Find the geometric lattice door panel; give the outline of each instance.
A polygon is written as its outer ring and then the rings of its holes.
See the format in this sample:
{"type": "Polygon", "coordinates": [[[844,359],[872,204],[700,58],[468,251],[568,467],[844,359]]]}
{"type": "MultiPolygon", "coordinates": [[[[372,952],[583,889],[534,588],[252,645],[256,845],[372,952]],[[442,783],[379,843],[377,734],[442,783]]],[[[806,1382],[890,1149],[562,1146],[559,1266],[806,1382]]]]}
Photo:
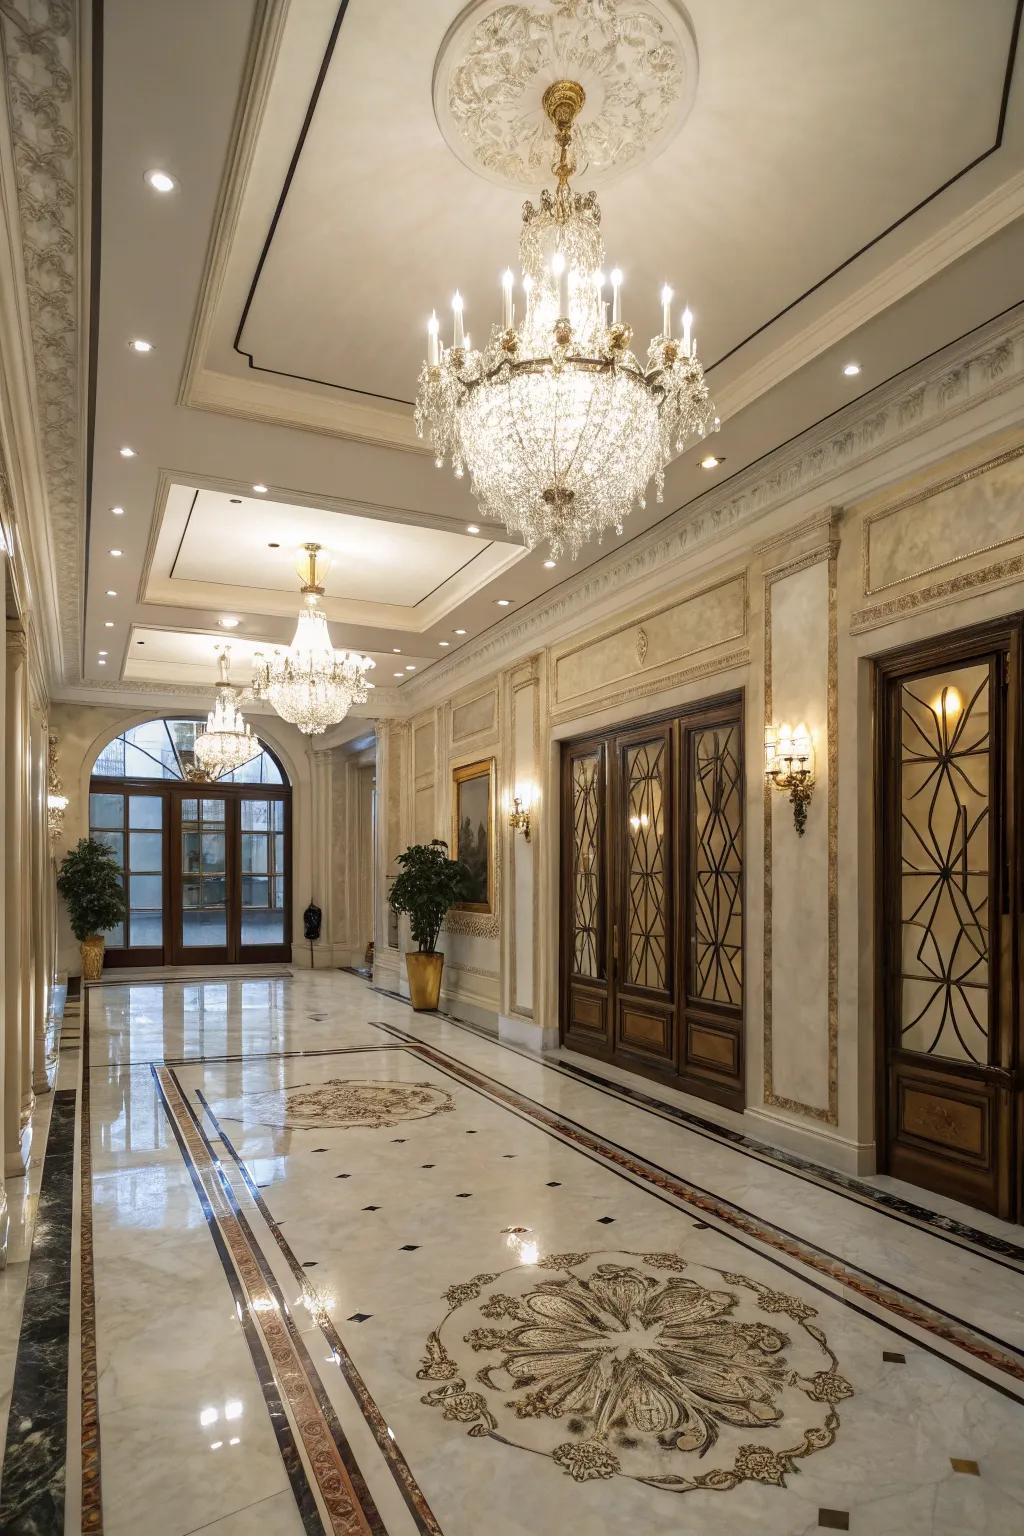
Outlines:
{"type": "Polygon", "coordinates": [[[1013,936],[1019,904],[1019,833],[1007,815],[1020,766],[1014,759],[1015,723],[1020,701],[1018,636],[1006,628],[946,641],[942,658],[923,666],[919,650],[886,659],[880,750],[883,802],[880,844],[879,897],[884,915],[880,981],[884,1073],[883,1160],[891,1172],[1006,1215],[1014,1202],[1015,1068],[1019,1060],[1013,936]]]}
{"type": "Polygon", "coordinates": [[[668,1081],[735,1107],[742,1107],[743,928],[742,757],[741,697],[734,695],[563,746],[562,805],[562,918],[561,1037],[566,1045],[668,1081]]]}

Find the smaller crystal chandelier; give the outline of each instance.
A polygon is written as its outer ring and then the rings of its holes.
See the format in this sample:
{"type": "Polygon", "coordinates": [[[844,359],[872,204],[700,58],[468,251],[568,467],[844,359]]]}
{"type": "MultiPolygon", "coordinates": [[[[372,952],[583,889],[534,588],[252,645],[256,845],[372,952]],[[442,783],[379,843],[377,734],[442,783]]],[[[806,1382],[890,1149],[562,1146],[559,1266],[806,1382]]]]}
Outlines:
{"type": "Polygon", "coordinates": [[[236,700],[236,690],[229,680],[230,647],[224,647],[218,654],[219,680],[214,708],[209,712],[206,730],[196,735],[194,743],[195,760],[205,780],[214,780],[244,765],[259,753],[260,747],[248,724],[244,722],[236,700]]]}
{"type": "Polygon", "coordinates": [[[256,698],[268,700],[277,713],[305,734],[318,734],[344,719],[352,705],[365,703],[373,684],[368,682],[366,674],[375,664],[371,658],[352,652],[336,652],[331,643],[326,617],[317,604],[324,593],[324,583],[329,567],[329,558],[317,543],[303,544],[296,562],[306,606],[300,611],[294,638],[287,652],[275,651],[268,660],[258,651],[254,657],[253,692],[256,698]]]}
{"type": "Polygon", "coordinates": [[[597,197],[572,191],[569,182],[577,164],[572,146],[573,125],[586,100],[582,85],[563,79],[547,87],[542,101],[557,143],[554,192],[544,190],[539,205],[525,203],[520,244],[524,313],[518,318],[513,305],[514,273],[505,271],[503,317],[476,350],[465,331],[462,298],[455,293],[453,346],[442,346],[436,314],[428,323],[428,355],[419,377],[414,423],[419,436],[429,435],[438,468],[450,456],[457,478],[467,470],[483,515],[502,522],[530,548],[546,541],[554,559],[566,552],[575,560],[585,543],[612,528],[620,534],[631,505],[643,506],[650,481],[662,501],[665,467],[675,455],[720,426],[698,355],[689,308],[682,313],[682,334],[673,333],[671,288],[661,290],[661,329],[650,341],[643,361],[631,349],[633,331],[620,312],[621,272],[611,271],[611,314],[605,301],[604,250],[597,197]]]}
{"type": "Polygon", "coordinates": [[[47,783],[47,812],[48,828],[51,839],[56,840],[62,833],[64,816],[68,803],[68,798],[64,791],[62,781],[57,770],[57,757],[58,737],[51,733],[48,738],[47,783]]]}

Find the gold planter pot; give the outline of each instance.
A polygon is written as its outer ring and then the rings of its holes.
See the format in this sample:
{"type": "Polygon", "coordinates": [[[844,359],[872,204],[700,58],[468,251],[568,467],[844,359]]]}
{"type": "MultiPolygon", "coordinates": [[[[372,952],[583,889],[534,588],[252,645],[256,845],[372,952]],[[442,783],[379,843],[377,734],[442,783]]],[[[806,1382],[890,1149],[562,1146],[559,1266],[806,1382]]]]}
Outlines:
{"type": "Polygon", "coordinates": [[[428,1011],[437,1009],[439,1001],[444,958],[443,953],[410,951],[405,956],[412,1005],[415,1011],[428,1011]]]}
{"type": "Polygon", "coordinates": [[[97,981],[101,978],[103,967],[105,944],[105,939],[103,935],[94,935],[80,942],[80,951],[82,962],[82,981],[97,981]]]}

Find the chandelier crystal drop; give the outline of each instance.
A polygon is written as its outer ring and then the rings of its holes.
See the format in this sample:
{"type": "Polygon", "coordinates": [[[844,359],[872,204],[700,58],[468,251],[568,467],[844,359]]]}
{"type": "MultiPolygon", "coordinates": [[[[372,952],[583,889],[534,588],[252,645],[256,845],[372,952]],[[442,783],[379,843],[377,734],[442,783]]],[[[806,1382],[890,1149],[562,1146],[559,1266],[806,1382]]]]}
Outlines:
{"type": "Polygon", "coordinates": [[[571,148],[572,126],[585,100],[582,86],[564,79],[548,87],[543,100],[558,146],[555,192],[543,190],[538,207],[526,202],[519,248],[526,312],[517,324],[513,302],[514,274],[505,272],[502,325],[493,324],[485,347],[474,350],[465,331],[462,299],[455,294],[453,346],[443,347],[436,315],[428,323],[428,356],[420,374],[414,421],[420,437],[429,432],[438,468],[450,457],[457,478],[467,470],[484,517],[502,522],[530,548],[547,541],[553,558],[577,556],[585,543],[613,528],[618,534],[632,505],[644,505],[648,483],[654,479],[658,501],[662,501],[665,466],[689,444],[719,427],[697,351],[690,311],[683,312],[681,336],[672,336],[672,290],[662,289],[662,329],[650,342],[643,364],[631,350],[632,328],[621,319],[621,272],[610,273],[611,315],[605,297],[604,250],[596,195],[571,192],[568,184],[576,164],[571,148]]]}
{"type": "Polygon", "coordinates": [[[243,766],[260,752],[260,746],[238,708],[235,689],[229,680],[230,647],[225,647],[218,653],[219,679],[214,707],[208,714],[206,729],[196,736],[193,749],[197,765],[205,779],[212,780],[243,766]]]}
{"type": "Polygon", "coordinates": [[[253,691],[256,698],[267,699],[280,717],[293,724],[304,734],[318,734],[344,719],[352,705],[365,703],[372,686],[365,675],[375,664],[371,658],[352,652],[335,652],[331,642],[325,614],[318,606],[330,561],[317,543],[306,543],[296,559],[306,605],[299,613],[294,639],[286,652],[276,651],[268,658],[257,652],[254,658],[253,691]]]}

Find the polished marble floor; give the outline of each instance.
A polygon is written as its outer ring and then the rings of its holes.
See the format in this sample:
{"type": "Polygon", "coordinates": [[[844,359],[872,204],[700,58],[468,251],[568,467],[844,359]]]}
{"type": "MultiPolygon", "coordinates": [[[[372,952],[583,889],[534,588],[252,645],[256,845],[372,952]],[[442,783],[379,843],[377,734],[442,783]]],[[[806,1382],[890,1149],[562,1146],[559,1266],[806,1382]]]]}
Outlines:
{"type": "MultiPolygon", "coordinates": [[[[65,1362],[66,1462],[58,1468],[59,1436],[35,1446],[27,1414],[7,1425],[0,1529],[231,1536],[301,1532],[532,1536],[661,1531],[782,1536],[832,1529],[892,1536],[1020,1533],[1024,1517],[1024,1233],[890,1183],[838,1179],[747,1140],[727,1119],[564,1057],[545,1063],[452,1022],[418,1014],[346,973],[118,984],[89,989],[82,1050],[61,1062],[61,1098],[39,1133],[54,1157],[39,1274],[43,1284],[63,1263],[61,1200],[70,1205],[66,1247],[72,1270],[65,1362]]],[[[0,1404],[37,1398],[51,1408],[62,1377],[53,1349],[20,1351],[8,1316],[0,1332],[0,1404]]],[[[26,1327],[31,1323],[32,1268],[24,1279],[26,1327]]]]}

